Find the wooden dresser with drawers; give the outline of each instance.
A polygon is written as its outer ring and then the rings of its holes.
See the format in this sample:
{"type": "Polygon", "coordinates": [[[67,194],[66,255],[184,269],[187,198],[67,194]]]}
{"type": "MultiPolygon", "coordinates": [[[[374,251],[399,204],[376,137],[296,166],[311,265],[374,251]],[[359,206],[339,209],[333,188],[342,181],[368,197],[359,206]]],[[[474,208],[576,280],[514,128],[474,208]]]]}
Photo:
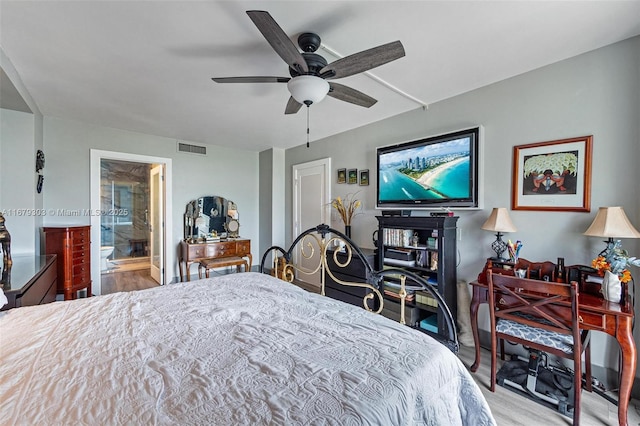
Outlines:
{"type": "Polygon", "coordinates": [[[64,294],[64,300],[76,299],[78,290],[86,289],[87,297],[91,297],[90,244],[90,226],[54,226],[43,228],[45,254],[57,254],[57,292],[64,294]]]}

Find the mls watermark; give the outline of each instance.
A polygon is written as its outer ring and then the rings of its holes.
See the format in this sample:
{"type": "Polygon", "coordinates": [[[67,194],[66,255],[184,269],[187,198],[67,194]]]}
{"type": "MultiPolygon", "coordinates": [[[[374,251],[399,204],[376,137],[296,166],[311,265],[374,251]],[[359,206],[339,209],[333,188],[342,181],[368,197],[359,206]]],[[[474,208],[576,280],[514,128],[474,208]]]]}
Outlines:
{"type": "Polygon", "coordinates": [[[11,216],[52,216],[69,217],[104,216],[129,216],[129,209],[105,209],[107,210],[99,209],[52,209],[18,208],[16,209],[0,209],[1,214],[6,217],[11,216]]]}

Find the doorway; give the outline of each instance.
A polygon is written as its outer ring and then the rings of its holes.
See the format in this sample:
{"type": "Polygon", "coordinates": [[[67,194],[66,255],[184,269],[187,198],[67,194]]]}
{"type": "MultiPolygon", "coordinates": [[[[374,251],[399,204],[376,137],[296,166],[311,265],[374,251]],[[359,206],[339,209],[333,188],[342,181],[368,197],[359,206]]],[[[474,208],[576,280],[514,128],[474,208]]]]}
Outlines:
{"type": "MultiPolygon", "coordinates": [[[[330,158],[326,158],[293,166],[293,192],[294,196],[293,205],[293,234],[294,238],[307,229],[323,223],[330,224],[331,179],[331,163],[330,158]]],[[[319,273],[313,276],[301,275],[299,279],[319,288],[321,285],[321,278],[319,273]]],[[[316,256],[306,259],[301,256],[299,259],[294,259],[295,263],[305,267],[317,265],[319,260],[316,256]]]]}
{"type": "Polygon", "coordinates": [[[92,275],[95,295],[120,291],[136,290],[161,285],[170,281],[165,254],[171,231],[170,220],[170,193],[170,159],[121,153],[91,150],[91,196],[92,212],[101,212],[91,217],[92,275]]]}

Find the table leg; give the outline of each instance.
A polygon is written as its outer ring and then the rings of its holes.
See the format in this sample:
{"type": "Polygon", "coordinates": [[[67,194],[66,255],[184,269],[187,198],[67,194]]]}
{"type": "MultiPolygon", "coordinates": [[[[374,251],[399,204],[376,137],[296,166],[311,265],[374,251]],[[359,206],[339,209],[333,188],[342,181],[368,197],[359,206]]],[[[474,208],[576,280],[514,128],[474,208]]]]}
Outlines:
{"type": "Polygon", "coordinates": [[[474,340],[475,354],[475,359],[473,364],[471,365],[470,369],[472,372],[476,372],[480,364],[480,344],[478,326],[478,312],[480,303],[483,298],[481,294],[481,290],[477,286],[473,286],[473,295],[470,306],[470,316],[472,332],[474,340]]]}
{"type": "Polygon", "coordinates": [[[179,266],[180,282],[183,282],[184,280],[184,261],[182,260],[179,261],[179,266]]]}
{"type": "Polygon", "coordinates": [[[628,406],[637,365],[637,352],[631,328],[632,319],[628,317],[623,320],[620,320],[616,332],[616,338],[620,346],[621,352],[621,368],[620,375],[621,379],[619,392],[618,411],[619,426],[627,426],[627,416],[628,406]]]}

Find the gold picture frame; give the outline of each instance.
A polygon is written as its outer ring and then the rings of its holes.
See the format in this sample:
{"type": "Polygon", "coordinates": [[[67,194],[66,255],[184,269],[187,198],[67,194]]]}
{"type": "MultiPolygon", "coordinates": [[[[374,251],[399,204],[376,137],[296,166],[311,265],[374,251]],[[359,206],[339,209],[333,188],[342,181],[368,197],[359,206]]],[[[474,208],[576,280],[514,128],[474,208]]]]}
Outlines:
{"type": "Polygon", "coordinates": [[[512,210],[561,211],[590,212],[591,168],[593,135],[514,146],[513,151],[512,184],[512,210]]]}
{"type": "Polygon", "coordinates": [[[346,168],[342,168],[337,170],[337,182],[338,184],[342,184],[346,183],[346,168]]]}

